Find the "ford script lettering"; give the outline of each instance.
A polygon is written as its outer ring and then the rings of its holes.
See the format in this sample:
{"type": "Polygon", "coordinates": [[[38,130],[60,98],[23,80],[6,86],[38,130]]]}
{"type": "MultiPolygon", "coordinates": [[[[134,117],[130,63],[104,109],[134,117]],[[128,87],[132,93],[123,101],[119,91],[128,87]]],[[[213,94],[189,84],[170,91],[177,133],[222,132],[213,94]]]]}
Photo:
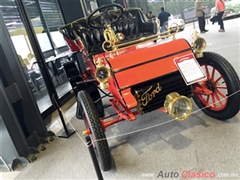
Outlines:
{"type": "Polygon", "coordinates": [[[153,90],[153,86],[151,86],[141,95],[140,99],[142,102],[141,101],[142,106],[146,106],[154,97],[155,99],[156,94],[158,94],[161,90],[162,88],[159,83],[157,83],[157,87],[154,89],[153,90]]]}

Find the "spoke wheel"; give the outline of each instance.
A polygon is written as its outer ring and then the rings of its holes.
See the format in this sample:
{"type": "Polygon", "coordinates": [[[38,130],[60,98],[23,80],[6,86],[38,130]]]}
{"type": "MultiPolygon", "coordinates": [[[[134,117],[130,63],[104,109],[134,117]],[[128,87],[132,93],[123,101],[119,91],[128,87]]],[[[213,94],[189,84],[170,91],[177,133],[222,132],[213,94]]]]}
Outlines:
{"type": "Polygon", "coordinates": [[[96,155],[101,168],[103,171],[107,171],[111,169],[111,157],[109,148],[108,143],[106,139],[105,133],[101,123],[95,106],[89,94],[84,90],[83,90],[78,93],[78,100],[82,109],[83,118],[85,123],[86,128],[89,128],[91,132],[90,136],[95,152],[96,155]]]}
{"type": "MultiPolygon", "coordinates": [[[[240,93],[238,92],[240,88],[240,82],[237,74],[234,69],[226,59],[219,55],[215,53],[209,52],[204,52],[203,57],[198,59],[197,59],[203,70],[204,70],[207,77],[207,81],[205,83],[205,87],[213,92],[209,95],[203,94],[195,94],[193,98],[196,103],[200,108],[204,108],[201,110],[206,114],[214,118],[221,120],[226,120],[233,117],[238,113],[240,104],[240,93]]],[[[197,83],[192,87],[196,88],[202,86],[197,83]]]]}

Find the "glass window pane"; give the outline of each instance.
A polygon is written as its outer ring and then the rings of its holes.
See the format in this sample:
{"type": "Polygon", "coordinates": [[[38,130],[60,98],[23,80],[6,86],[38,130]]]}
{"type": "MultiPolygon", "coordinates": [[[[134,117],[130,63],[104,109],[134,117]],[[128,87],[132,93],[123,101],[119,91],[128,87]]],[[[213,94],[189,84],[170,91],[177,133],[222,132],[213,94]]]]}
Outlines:
{"type": "Polygon", "coordinates": [[[3,16],[4,21],[7,27],[17,54],[27,81],[30,88],[31,89],[36,102],[41,113],[48,109],[48,108],[52,106],[52,104],[46,89],[46,86],[44,81],[42,75],[37,66],[37,62],[35,65],[36,58],[34,61],[34,56],[31,45],[28,38],[25,27],[24,26],[21,19],[16,5],[14,1],[4,0],[0,2],[1,12],[3,16]],[[30,59],[30,55],[29,57],[30,52],[33,55],[30,59]]]}
{"type": "Polygon", "coordinates": [[[39,1],[35,0],[24,0],[26,7],[27,12],[30,16],[38,41],[42,51],[45,58],[45,62],[48,68],[48,70],[56,90],[59,99],[60,98],[70,91],[71,87],[66,74],[63,67],[63,64],[68,61],[67,57],[68,57],[67,51],[69,50],[62,36],[57,30],[58,27],[64,24],[58,5],[56,0],[43,0],[39,1]],[[48,32],[52,30],[54,32],[48,32]],[[52,44],[51,42],[52,39],[52,44]]]}
{"type": "Polygon", "coordinates": [[[27,78],[31,78],[29,84],[33,91],[34,96],[39,106],[40,111],[42,112],[52,105],[42,78],[41,71],[37,72],[41,75],[37,75],[34,67],[38,67],[39,62],[45,62],[57,93],[59,99],[66,94],[71,90],[71,87],[63,67],[63,64],[68,61],[68,47],[65,42],[62,36],[57,29],[60,26],[64,25],[64,23],[59,6],[57,0],[22,0],[25,6],[27,14],[30,19],[36,35],[39,44],[42,52],[45,59],[41,60],[36,59],[34,66],[31,66],[31,59],[28,58],[28,54],[34,54],[25,29],[19,14],[15,1],[3,0],[0,3],[1,11],[18,55],[20,55],[26,65],[27,69],[26,69],[24,65],[25,72],[28,69],[28,73],[26,75],[27,78]],[[48,98],[45,101],[45,96],[48,98]]]}
{"type": "Polygon", "coordinates": [[[51,36],[54,43],[57,48],[58,48],[62,47],[67,46],[67,45],[62,35],[59,31],[53,31],[55,32],[51,32],[51,36]]]}
{"type": "Polygon", "coordinates": [[[40,46],[43,53],[44,52],[52,49],[49,39],[49,38],[46,33],[37,33],[36,35],[40,46]]]}

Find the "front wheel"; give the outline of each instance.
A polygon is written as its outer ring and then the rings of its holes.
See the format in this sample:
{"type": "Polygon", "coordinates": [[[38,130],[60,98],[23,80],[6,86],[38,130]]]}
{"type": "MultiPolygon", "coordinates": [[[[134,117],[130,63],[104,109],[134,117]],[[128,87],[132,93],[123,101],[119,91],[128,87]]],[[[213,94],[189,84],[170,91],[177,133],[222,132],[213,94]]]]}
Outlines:
{"type": "MultiPolygon", "coordinates": [[[[197,59],[199,63],[205,72],[207,79],[205,83],[206,88],[212,91],[212,93],[207,95],[203,93],[196,93],[193,98],[195,102],[202,111],[209,116],[221,120],[226,120],[231,118],[235,116],[239,112],[240,100],[240,83],[239,78],[233,67],[231,65],[227,60],[218,54],[210,52],[204,52],[202,58],[197,59]]],[[[195,89],[203,87],[197,83],[193,85],[194,90],[195,89]]]]}
{"type": "Polygon", "coordinates": [[[90,128],[90,137],[92,141],[95,152],[96,155],[101,168],[103,171],[107,171],[111,169],[111,157],[109,148],[107,140],[105,134],[104,130],[100,121],[98,113],[91,97],[88,92],[84,90],[80,90],[78,94],[78,102],[82,110],[81,110],[85,124],[86,128],[90,128]]]}

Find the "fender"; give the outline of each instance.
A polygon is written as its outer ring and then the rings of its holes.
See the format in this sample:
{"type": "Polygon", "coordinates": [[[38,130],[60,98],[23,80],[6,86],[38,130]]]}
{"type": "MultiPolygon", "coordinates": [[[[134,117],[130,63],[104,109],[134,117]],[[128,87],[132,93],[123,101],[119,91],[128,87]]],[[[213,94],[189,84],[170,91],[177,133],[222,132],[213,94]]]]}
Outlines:
{"type": "Polygon", "coordinates": [[[88,92],[92,99],[95,105],[100,117],[104,117],[104,110],[100,94],[97,87],[97,83],[95,79],[87,81],[82,78],[81,74],[78,70],[76,66],[74,61],[72,61],[64,64],[64,68],[70,83],[73,89],[73,93],[74,93],[77,99],[77,107],[76,116],[78,119],[82,119],[82,114],[81,107],[79,107],[78,94],[78,92],[82,90],[86,90],[88,92]]]}

